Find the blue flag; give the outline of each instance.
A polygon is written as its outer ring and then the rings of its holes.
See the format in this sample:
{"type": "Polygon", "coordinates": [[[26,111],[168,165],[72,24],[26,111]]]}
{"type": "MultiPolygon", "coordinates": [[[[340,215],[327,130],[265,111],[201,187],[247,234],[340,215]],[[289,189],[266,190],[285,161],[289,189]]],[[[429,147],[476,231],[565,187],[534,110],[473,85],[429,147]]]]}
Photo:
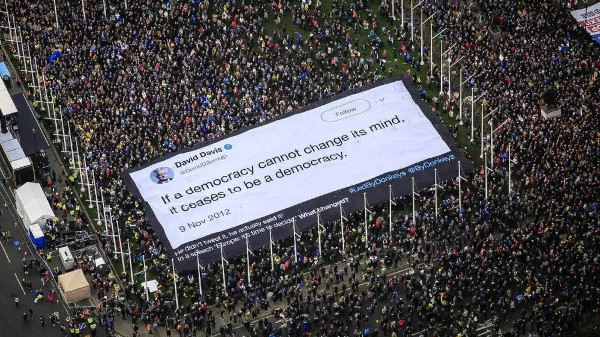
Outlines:
{"type": "Polygon", "coordinates": [[[57,58],[62,57],[62,53],[58,50],[56,50],[51,54],[50,54],[48,58],[49,64],[51,66],[57,58]]]}

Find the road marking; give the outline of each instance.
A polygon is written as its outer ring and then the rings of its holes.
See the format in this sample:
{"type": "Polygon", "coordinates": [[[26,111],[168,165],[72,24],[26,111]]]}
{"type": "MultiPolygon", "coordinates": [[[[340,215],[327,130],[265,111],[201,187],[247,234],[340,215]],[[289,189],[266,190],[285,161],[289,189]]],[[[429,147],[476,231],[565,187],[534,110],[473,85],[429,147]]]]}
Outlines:
{"type": "Polygon", "coordinates": [[[24,295],[26,295],[26,293],[17,275],[15,274],[17,273],[14,273],[15,279],[16,277],[17,282],[22,290],[24,295]]]}
{"type": "Polygon", "coordinates": [[[1,246],[3,251],[4,251],[6,257],[9,263],[11,263],[10,259],[5,249],[3,244],[0,241],[0,246],[1,246]]]}

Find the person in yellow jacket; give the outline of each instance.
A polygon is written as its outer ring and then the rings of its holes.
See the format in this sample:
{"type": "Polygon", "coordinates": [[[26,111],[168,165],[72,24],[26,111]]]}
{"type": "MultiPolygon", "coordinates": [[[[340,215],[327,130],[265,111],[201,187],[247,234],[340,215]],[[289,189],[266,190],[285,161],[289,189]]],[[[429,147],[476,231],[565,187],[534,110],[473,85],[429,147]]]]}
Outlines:
{"type": "Polygon", "coordinates": [[[93,324],[90,324],[90,328],[91,336],[94,337],[96,336],[96,327],[97,327],[95,323],[91,323],[93,324]]]}

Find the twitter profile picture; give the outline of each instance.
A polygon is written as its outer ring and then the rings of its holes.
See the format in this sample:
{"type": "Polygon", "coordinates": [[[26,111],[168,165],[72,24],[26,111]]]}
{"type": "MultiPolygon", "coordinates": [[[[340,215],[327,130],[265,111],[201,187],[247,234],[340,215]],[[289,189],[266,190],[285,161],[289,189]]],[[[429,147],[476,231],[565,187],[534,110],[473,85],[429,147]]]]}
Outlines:
{"type": "Polygon", "coordinates": [[[150,177],[152,181],[158,184],[165,184],[171,182],[174,177],[174,172],[171,168],[167,167],[159,167],[151,172],[150,177]]]}

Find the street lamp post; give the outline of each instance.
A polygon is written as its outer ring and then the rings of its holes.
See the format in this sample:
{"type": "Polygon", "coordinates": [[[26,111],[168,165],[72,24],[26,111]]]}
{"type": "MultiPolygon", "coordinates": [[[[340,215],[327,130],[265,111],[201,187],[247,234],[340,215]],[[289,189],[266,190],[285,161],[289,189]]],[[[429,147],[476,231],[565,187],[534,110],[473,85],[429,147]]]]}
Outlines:
{"type": "Polygon", "coordinates": [[[484,116],[484,105],[482,100],[481,119],[481,131],[480,129],[481,135],[481,151],[480,158],[483,158],[484,156],[484,119],[494,114],[498,109],[498,108],[493,109],[493,110],[484,116]]]}
{"type": "Polygon", "coordinates": [[[37,155],[38,149],[37,141],[37,137],[35,128],[32,128],[32,133],[35,145],[35,155],[37,155]]]}
{"type": "Polygon", "coordinates": [[[476,99],[474,99],[474,87],[472,87],[472,94],[471,99],[472,97],[471,108],[471,135],[470,140],[472,144],[474,141],[474,103],[480,99],[485,95],[485,92],[484,92],[476,99]]]}
{"type": "Polygon", "coordinates": [[[490,119],[489,123],[490,125],[490,168],[493,169],[494,167],[494,133],[500,129],[502,127],[508,122],[509,122],[509,119],[506,120],[497,127],[494,130],[493,125],[493,119],[490,119]]]}
{"type": "Polygon", "coordinates": [[[460,120],[459,124],[461,125],[465,124],[463,122],[463,113],[462,115],[463,107],[463,102],[462,97],[463,87],[464,83],[468,82],[475,74],[474,74],[470,76],[464,81],[462,79],[462,70],[459,70],[459,84],[460,82],[459,91],[459,116],[460,120]]]}
{"type": "MultiPolygon", "coordinates": [[[[420,29],[421,34],[420,38],[421,42],[421,58],[420,65],[423,66],[424,64],[424,50],[423,25],[427,22],[431,20],[435,15],[435,13],[430,16],[424,21],[421,20],[420,29]]],[[[430,49],[432,48],[432,44],[431,42],[429,47],[430,49]]],[[[422,14],[422,6],[421,8],[421,16],[422,14]]],[[[430,32],[430,37],[431,35],[431,30],[430,32]]],[[[432,25],[431,28],[432,30],[432,25]]]]}
{"type": "Polygon", "coordinates": [[[451,79],[450,81],[451,75],[451,68],[459,62],[465,57],[463,56],[458,59],[458,60],[451,64],[450,65],[451,59],[452,58],[448,57],[448,64],[449,62],[448,71],[448,91],[447,93],[449,98],[451,94],[451,79]]]}
{"type": "Polygon", "coordinates": [[[404,32],[404,0],[401,0],[401,26],[402,36],[404,32]]]}
{"type": "MultiPolygon", "coordinates": [[[[442,34],[446,29],[446,28],[443,29],[434,36],[433,33],[433,20],[431,20],[430,23],[430,77],[433,78],[433,39],[436,38],[442,34]]],[[[442,45],[443,41],[444,40],[440,39],[442,45]]],[[[440,49],[440,53],[442,53],[442,49],[440,49]]]]}
{"type": "Polygon", "coordinates": [[[440,90],[439,95],[440,97],[443,96],[444,92],[443,91],[443,54],[444,56],[443,47],[443,39],[440,39],[440,74],[439,78],[440,84],[440,90]]]}
{"type": "Polygon", "coordinates": [[[59,22],[58,18],[57,9],[56,0],[53,0],[54,10],[56,25],[56,29],[59,29],[59,22]]]}
{"type": "Polygon", "coordinates": [[[425,1],[423,0],[418,3],[418,4],[413,7],[413,0],[411,0],[411,10],[410,17],[411,23],[410,21],[411,33],[411,42],[414,42],[414,16],[413,18],[414,9],[419,6],[425,1]]]}
{"type": "Polygon", "coordinates": [[[443,96],[444,93],[443,88],[443,58],[445,54],[451,55],[449,53],[456,45],[456,43],[444,52],[442,52],[443,42],[443,40],[439,40],[441,41],[440,46],[440,91],[439,95],[442,96],[443,96]]]}

